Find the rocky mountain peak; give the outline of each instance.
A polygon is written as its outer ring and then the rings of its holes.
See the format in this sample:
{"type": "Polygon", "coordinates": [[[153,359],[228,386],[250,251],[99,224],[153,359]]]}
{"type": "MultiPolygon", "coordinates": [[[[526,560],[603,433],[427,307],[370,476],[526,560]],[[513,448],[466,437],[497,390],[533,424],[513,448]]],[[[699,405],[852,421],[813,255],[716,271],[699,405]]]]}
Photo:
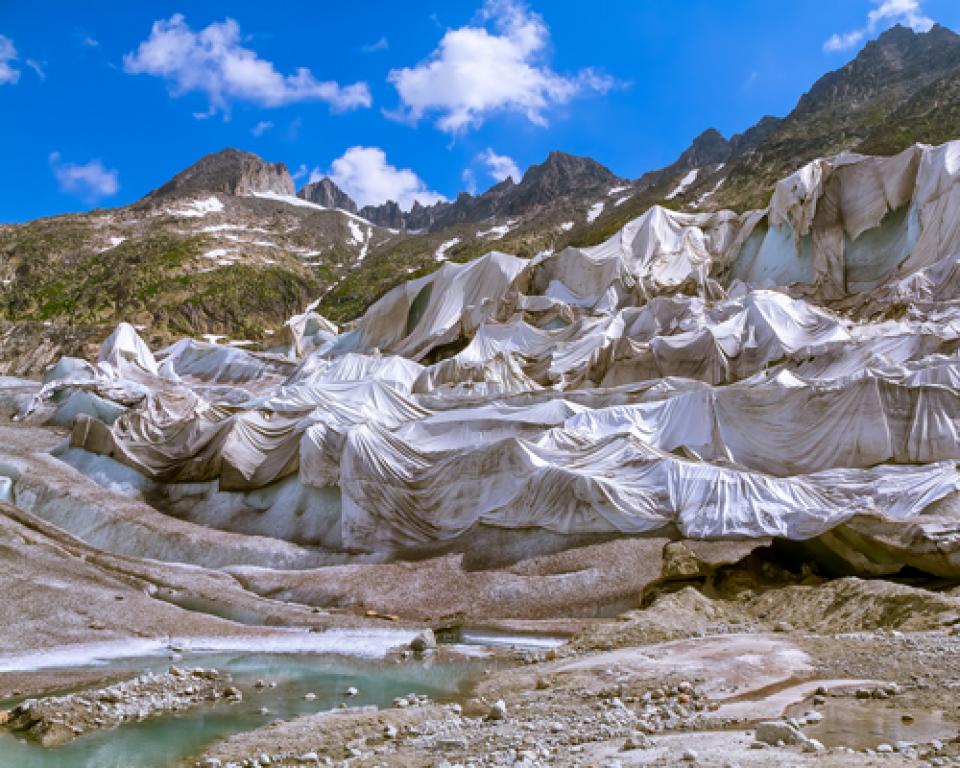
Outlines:
{"type": "Polygon", "coordinates": [[[350,196],[344,192],[327,176],[318,181],[309,183],[297,192],[297,196],[303,199],[328,208],[339,208],[357,214],[357,206],[350,196]]]}
{"type": "Polygon", "coordinates": [[[267,163],[257,155],[232,148],[228,148],[206,156],[148,195],[143,202],[154,202],[165,199],[192,197],[214,194],[237,196],[266,192],[288,195],[294,195],[293,179],[284,163],[267,163]]]}
{"type": "Polygon", "coordinates": [[[499,212],[514,214],[521,213],[535,206],[549,203],[561,197],[578,194],[601,187],[617,185],[621,180],[607,168],[591,158],[573,155],[553,150],[544,162],[528,168],[519,183],[507,185],[503,181],[480,198],[494,196],[502,199],[505,209],[499,212]]]}
{"type": "Polygon", "coordinates": [[[551,151],[543,163],[531,166],[526,172],[517,187],[528,189],[535,186],[545,187],[545,191],[559,194],[619,182],[619,178],[603,165],[588,157],[577,156],[558,151],[551,151]]]}
{"type": "Polygon", "coordinates": [[[919,33],[897,24],[867,43],[854,59],[841,68],[821,77],[800,100],[791,117],[804,116],[820,111],[842,110],[848,112],[870,104],[876,97],[881,96],[886,100],[897,99],[935,80],[946,72],[960,66],[960,36],[938,24],[927,33],[919,33]]]}
{"type": "Polygon", "coordinates": [[[392,229],[403,229],[406,225],[405,220],[405,216],[398,203],[389,199],[386,203],[376,206],[367,205],[360,209],[359,215],[376,225],[392,229]]]}
{"type": "Polygon", "coordinates": [[[695,168],[707,165],[726,162],[730,157],[732,150],[731,144],[716,128],[709,128],[693,139],[690,147],[681,155],[681,159],[687,167],[695,168]]]}

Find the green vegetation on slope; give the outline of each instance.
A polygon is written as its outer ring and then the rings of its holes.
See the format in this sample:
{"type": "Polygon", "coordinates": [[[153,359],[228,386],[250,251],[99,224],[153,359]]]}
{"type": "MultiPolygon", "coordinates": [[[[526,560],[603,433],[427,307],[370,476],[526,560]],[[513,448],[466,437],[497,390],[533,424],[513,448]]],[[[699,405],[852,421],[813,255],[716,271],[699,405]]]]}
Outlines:
{"type": "Polygon", "coordinates": [[[0,317],[13,321],[52,321],[73,326],[99,326],[107,328],[122,320],[145,323],[162,336],[195,335],[208,332],[258,336],[267,328],[275,328],[320,292],[321,284],[303,269],[241,264],[211,269],[199,269],[196,264],[204,242],[202,237],[177,237],[167,234],[149,233],[98,253],[83,246],[90,229],[81,223],[56,220],[29,223],[0,242],[0,262],[15,280],[15,289],[0,292],[0,317]]]}

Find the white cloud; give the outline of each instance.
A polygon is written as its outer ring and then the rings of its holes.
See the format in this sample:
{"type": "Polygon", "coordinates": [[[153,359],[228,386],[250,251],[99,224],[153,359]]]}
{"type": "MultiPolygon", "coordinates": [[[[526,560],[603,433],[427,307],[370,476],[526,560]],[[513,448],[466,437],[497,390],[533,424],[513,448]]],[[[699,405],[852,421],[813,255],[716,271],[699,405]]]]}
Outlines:
{"type": "MultiPolygon", "coordinates": [[[[403,210],[408,210],[416,200],[425,206],[447,199],[430,189],[411,169],[399,169],[388,163],[384,151],[376,147],[353,146],[340,157],[333,160],[328,176],[361,207],[368,205],[378,205],[390,200],[396,201],[403,210]]],[[[310,180],[316,180],[313,173],[310,180]]],[[[315,173],[319,176],[319,171],[315,168],[315,173]]]]}
{"type": "Polygon", "coordinates": [[[292,120],[287,128],[286,135],[287,140],[294,143],[299,137],[299,136],[303,121],[299,116],[292,120]]]}
{"type": "Polygon", "coordinates": [[[464,185],[465,191],[472,195],[477,193],[477,183],[474,171],[469,167],[464,169],[461,175],[461,179],[464,185]]]}
{"type": "Polygon", "coordinates": [[[613,79],[585,69],[571,77],[560,76],[541,62],[549,41],[549,30],[541,17],[514,0],[488,0],[483,8],[477,25],[447,30],[436,49],[427,60],[413,67],[390,70],[388,79],[397,89],[401,102],[401,108],[390,116],[415,122],[428,113],[437,113],[437,127],[446,132],[456,132],[480,125],[488,114],[497,111],[519,112],[534,124],[546,125],[545,110],[552,105],[565,103],[582,91],[605,92],[615,85],[613,79]]]}
{"type": "Polygon", "coordinates": [[[41,82],[46,80],[46,75],[40,63],[33,59],[29,58],[25,60],[25,64],[32,69],[41,81],[41,82]]]}
{"type": "Polygon", "coordinates": [[[259,137],[269,130],[274,127],[274,122],[263,120],[265,121],[259,121],[253,128],[251,132],[254,136],[259,137]]]}
{"type": "Polygon", "coordinates": [[[880,29],[898,23],[905,25],[918,32],[927,32],[935,22],[923,13],[920,0],[870,0],[875,7],[868,12],[866,23],[864,27],[841,33],[836,33],[826,40],[823,47],[826,52],[844,51],[855,46],[880,29]]]}
{"type": "Polygon", "coordinates": [[[861,30],[853,30],[853,31],[841,34],[835,33],[825,41],[823,47],[826,52],[836,52],[846,50],[853,47],[863,40],[865,33],[861,30]]]}
{"type": "Polygon", "coordinates": [[[376,42],[362,46],[361,50],[365,53],[372,53],[387,49],[389,46],[389,41],[385,36],[381,36],[376,42]]]}
{"type": "Polygon", "coordinates": [[[84,35],[81,40],[81,45],[88,47],[95,48],[100,46],[99,41],[90,36],[84,35]]]}
{"type": "Polygon", "coordinates": [[[518,182],[522,179],[522,174],[518,166],[514,160],[508,156],[496,154],[490,147],[485,152],[478,155],[477,159],[486,165],[489,175],[498,182],[502,181],[508,177],[512,178],[514,182],[518,182]]]}
{"type": "Polygon", "coordinates": [[[306,164],[301,163],[297,169],[291,174],[293,181],[298,181],[303,178],[307,177],[308,171],[306,164]]]}
{"type": "Polygon", "coordinates": [[[209,101],[209,113],[228,112],[231,101],[246,101],[266,107],[276,107],[297,102],[322,101],[338,111],[371,106],[371,96],[367,83],[361,82],[342,87],[334,81],[318,81],[307,68],[300,67],[291,75],[281,75],[270,62],[260,58],[256,52],[242,46],[239,24],[233,19],[211,24],[196,33],[186,24],[183,14],[174,14],[170,19],[154,21],[149,38],[141,43],[136,51],[124,56],[124,70],[132,74],[148,74],[163,78],[169,82],[174,96],[196,91],[206,94],[209,101]]]}
{"type": "Polygon", "coordinates": [[[106,168],[99,159],[84,164],[64,163],[59,152],[52,152],[49,156],[50,165],[62,191],[75,196],[91,204],[104,197],[108,197],[117,193],[119,189],[118,174],[116,170],[106,168]]]}
{"type": "Polygon", "coordinates": [[[13,67],[12,62],[17,60],[17,52],[12,40],[4,35],[0,34],[0,85],[8,83],[11,84],[16,84],[20,77],[21,72],[13,67]]]}

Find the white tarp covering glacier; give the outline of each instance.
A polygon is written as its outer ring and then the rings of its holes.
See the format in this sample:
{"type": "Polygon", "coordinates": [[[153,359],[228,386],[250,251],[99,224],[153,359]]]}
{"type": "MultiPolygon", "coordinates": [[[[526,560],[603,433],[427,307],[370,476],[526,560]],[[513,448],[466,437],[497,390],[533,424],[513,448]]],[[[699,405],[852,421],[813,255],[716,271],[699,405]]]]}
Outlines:
{"type": "MultiPolygon", "coordinates": [[[[456,537],[478,524],[571,533],[676,530],[689,537],[815,537],[859,513],[896,521],[913,520],[960,487],[960,141],[937,147],[915,146],[890,159],[845,154],[815,161],[779,183],[765,211],[684,213],[654,207],[602,244],[524,259],[495,251],[467,264],[445,262],[432,274],[397,286],[369,308],[350,330],[341,330],[310,309],[288,322],[285,348],[263,353],[184,340],[154,355],[126,323],[105,342],[97,365],[65,359],[49,375],[34,408],[73,425],[72,447],[111,457],[168,489],[183,484],[214,484],[221,493],[262,494],[260,510],[271,517],[321,515],[323,525],[276,525],[275,533],[338,528],[322,542],[359,550],[388,550],[456,537]],[[270,492],[292,482],[325,494],[270,492]]],[[[216,524],[230,529],[230,518],[220,514],[216,524]]]]}

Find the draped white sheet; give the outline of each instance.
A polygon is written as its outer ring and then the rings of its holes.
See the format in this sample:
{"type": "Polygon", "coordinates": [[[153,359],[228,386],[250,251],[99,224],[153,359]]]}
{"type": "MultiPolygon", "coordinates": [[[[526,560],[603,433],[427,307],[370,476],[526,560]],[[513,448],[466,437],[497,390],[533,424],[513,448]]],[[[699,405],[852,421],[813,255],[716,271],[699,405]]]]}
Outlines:
{"type": "Polygon", "coordinates": [[[768,209],[747,213],[684,214],[654,207],[601,245],[524,259],[494,251],[467,264],[446,263],[431,275],[398,286],[370,307],[351,330],[341,332],[310,309],[290,321],[286,357],[183,340],[154,357],[132,327],[123,323],[104,345],[98,365],[64,360],[45,385],[40,398],[57,400],[77,389],[126,409],[92,407],[74,421],[73,445],[113,456],[160,483],[217,481],[223,489],[258,489],[294,474],[305,487],[339,487],[341,540],[352,549],[396,548],[455,536],[479,523],[567,532],[646,532],[669,526],[695,537],[816,536],[859,512],[906,521],[960,488],[960,261],[960,141],[935,148],[916,146],[891,159],[843,155],[816,161],[779,183],[768,209]]]}

